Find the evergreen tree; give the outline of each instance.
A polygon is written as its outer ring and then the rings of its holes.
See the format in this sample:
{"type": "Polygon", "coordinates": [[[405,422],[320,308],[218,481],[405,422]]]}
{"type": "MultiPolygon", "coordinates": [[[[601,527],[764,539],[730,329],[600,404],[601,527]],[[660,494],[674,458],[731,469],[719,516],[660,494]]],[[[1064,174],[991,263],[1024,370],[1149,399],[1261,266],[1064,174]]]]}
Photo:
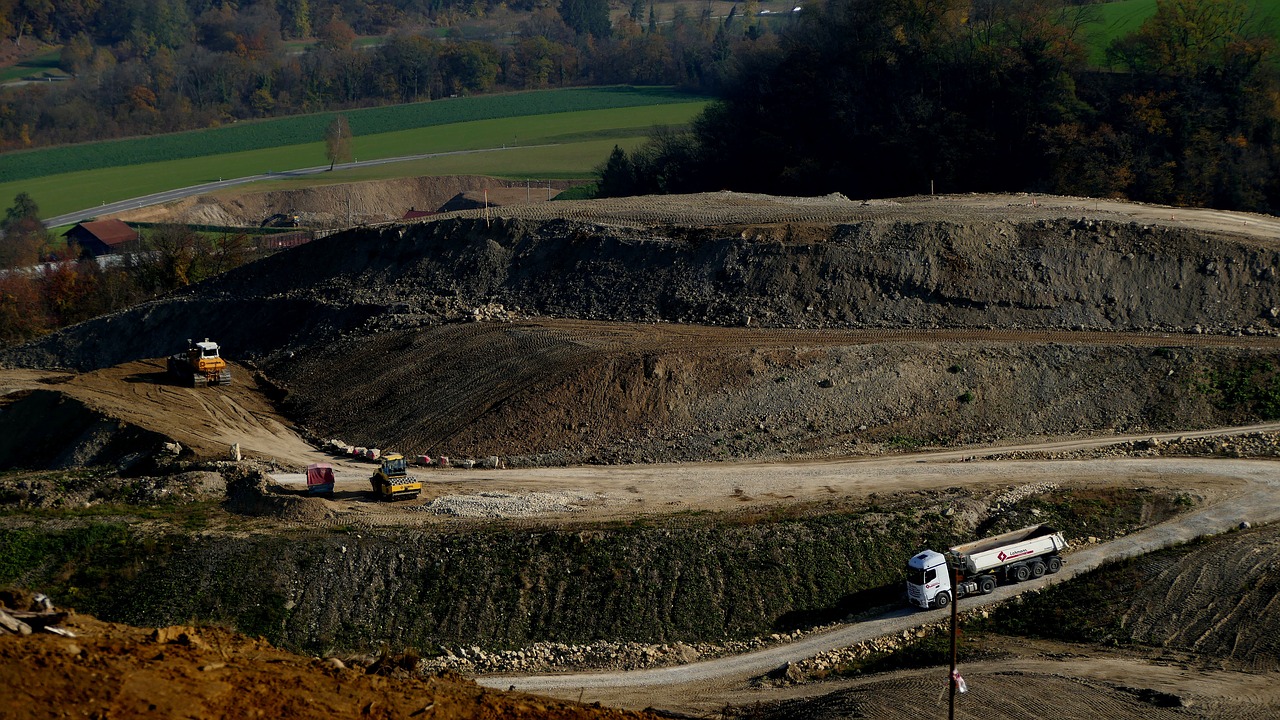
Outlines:
{"type": "Polygon", "coordinates": [[[580,35],[591,35],[598,38],[607,38],[611,33],[611,25],[609,17],[609,9],[607,0],[561,0],[559,11],[562,18],[567,25],[580,35]]]}

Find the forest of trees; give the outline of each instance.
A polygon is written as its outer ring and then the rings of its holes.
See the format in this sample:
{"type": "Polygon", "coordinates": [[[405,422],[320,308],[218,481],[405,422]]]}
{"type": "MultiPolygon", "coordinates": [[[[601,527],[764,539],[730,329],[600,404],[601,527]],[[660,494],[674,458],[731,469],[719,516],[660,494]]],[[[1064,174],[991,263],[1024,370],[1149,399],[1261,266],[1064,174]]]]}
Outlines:
{"type": "Polygon", "coordinates": [[[268,0],[242,4],[204,0],[0,0],[0,36],[16,42],[32,36],[63,45],[60,65],[75,79],[6,90],[0,98],[0,150],[208,127],[240,119],[422,100],[501,89],[536,89],[561,86],[624,83],[677,85],[692,89],[715,90],[729,73],[731,57],[743,46],[773,44],[754,17],[711,19],[709,5],[698,15],[680,11],[659,21],[654,9],[637,0],[623,19],[610,25],[607,0],[564,0],[557,6],[521,0],[504,6],[529,9],[514,35],[491,41],[438,36],[431,28],[469,14],[483,16],[491,7],[473,0],[399,0],[395,2],[268,0]],[[358,34],[390,33],[381,44],[367,49],[352,45],[358,34]],[[291,52],[286,39],[313,36],[318,42],[291,52]]]}
{"type": "Polygon", "coordinates": [[[1091,7],[1052,0],[844,0],[809,6],[777,47],[743,56],[740,71],[688,132],[660,131],[633,154],[616,150],[600,170],[600,193],[618,195],[727,189],[785,194],[844,193],[852,197],[881,197],[931,192],[1035,191],[1269,212],[1280,211],[1280,86],[1273,37],[1241,0],[1159,0],[1157,12],[1134,34],[1116,41],[1107,51],[1115,69],[1103,71],[1085,65],[1082,29],[1091,7]]]}

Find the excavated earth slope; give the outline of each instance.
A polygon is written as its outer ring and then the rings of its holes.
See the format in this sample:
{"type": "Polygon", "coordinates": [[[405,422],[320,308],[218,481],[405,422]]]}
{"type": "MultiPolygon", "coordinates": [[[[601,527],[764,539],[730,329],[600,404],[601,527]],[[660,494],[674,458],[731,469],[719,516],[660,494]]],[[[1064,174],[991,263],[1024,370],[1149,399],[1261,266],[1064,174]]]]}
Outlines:
{"type": "Polygon", "coordinates": [[[189,337],[215,337],[230,357],[253,362],[287,393],[284,408],[315,434],[406,451],[514,454],[533,462],[614,461],[772,454],[849,448],[864,440],[964,442],[1008,435],[1188,426],[1241,419],[1194,392],[1209,368],[1259,366],[1275,356],[1280,309],[1280,223],[1271,217],[1039,196],[955,196],[870,202],[714,193],[699,195],[549,203],[442,215],[429,221],[359,229],[317,241],[129,311],[82,324],[1,356],[9,365],[90,370],[167,354],[189,337]],[[1005,335],[821,336],[807,330],[995,328],[1005,335]],[[1120,334],[1138,331],[1162,336],[1140,341],[1120,334]],[[1086,333],[1029,336],[1029,330],[1086,333]]]}

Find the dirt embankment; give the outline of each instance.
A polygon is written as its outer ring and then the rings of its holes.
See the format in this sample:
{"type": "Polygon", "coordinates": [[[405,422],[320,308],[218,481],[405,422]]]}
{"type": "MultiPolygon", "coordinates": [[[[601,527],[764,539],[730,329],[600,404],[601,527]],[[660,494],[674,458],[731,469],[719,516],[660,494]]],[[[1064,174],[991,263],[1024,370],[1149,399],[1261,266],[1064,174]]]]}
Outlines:
{"type": "Polygon", "coordinates": [[[535,185],[483,176],[440,176],[322,185],[300,189],[245,193],[221,193],[201,196],[120,213],[113,216],[127,221],[256,227],[264,220],[278,212],[298,216],[302,224],[311,227],[346,227],[356,223],[374,223],[400,220],[409,210],[430,211],[483,207],[486,198],[491,206],[545,202],[570,184],[564,181],[544,181],[535,185]]]}
{"type": "Polygon", "coordinates": [[[86,323],[2,356],[11,364],[91,369],[170,352],[175,338],[214,336],[236,357],[275,359],[339,337],[472,317],[474,308],[504,306],[482,316],[557,316],[607,320],[777,327],[978,327],[1274,333],[1280,309],[1279,253],[1273,238],[1180,227],[1177,223],[1140,224],[1117,212],[1084,219],[1074,210],[1011,206],[978,212],[935,202],[865,205],[838,198],[788,199],[718,193],[709,195],[546,204],[545,219],[522,219],[519,207],[489,222],[473,212],[429,222],[350,231],[312,243],[119,315],[86,323]]]}
{"type": "Polygon", "coordinates": [[[335,436],[360,445],[377,443],[405,452],[471,457],[503,456],[509,464],[612,463],[774,457],[819,453],[862,454],[927,445],[975,444],[1008,437],[1223,426],[1247,420],[1247,409],[1224,407],[1203,387],[1210,373],[1272,361],[1280,351],[1280,343],[1257,341],[1258,347],[1215,348],[1159,346],[1166,339],[1141,336],[1053,334],[1016,344],[1017,335],[992,332],[891,334],[703,328],[546,321],[539,323],[476,323],[383,334],[371,339],[336,342],[330,352],[279,365],[279,378],[289,393],[283,406],[318,440],[335,436]]]}
{"type": "Polygon", "coordinates": [[[1193,427],[1250,420],[1248,413],[1217,407],[1195,389],[1210,369],[1263,366],[1273,355],[1280,305],[1277,242],[1253,216],[1161,218],[1149,208],[1112,203],[1081,218],[1082,208],[982,200],[973,206],[942,198],[868,204],[837,197],[798,199],[716,193],[696,196],[557,203],[501,210],[492,220],[464,212],[433,221],[351,231],[314,242],[129,311],[76,326],[0,356],[11,365],[89,370],[167,354],[188,337],[215,337],[230,357],[253,362],[292,393],[284,407],[314,435],[411,452],[520,456],[526,462],[635,461],[864,451],[869,443],[978,442],[1002,437],[1123,429],[1193,427]],[[996,328],[1008,335],[831,338],[805,333],[816,328],[996,328]],[[1164,331],[1168,346],[1195,345],[1205,332],[1241,336],[1230,349],[1165,351],[1115,333],[1164,331]],[[1105,338],[1024,335],[1032,331],[1084,329],[1105,338]]]}
{"type": "Polygon", "coordinates": [[[620,720],[653,716],[516,693],[486,690],[458,677],[424,679],[411,672],[417,656],[370,657],[348,664],[337,658],[322,659],[297,655],[272,647],[269,643],[213,627],[166,626],[155,630],[101,622],[90,616],[73,613],[62,625],[76,634],[73,638],[44,634],[0,637],[0,686],[5,687],[3,717],[21,720],[83,714],[87,717],[180,717],[198,720],[233,717],[266,717],[286,719],[357,717],[383,719],[425,717],[451,720],[497,718],[576,720],[620,720]]]}
{"type": "Polygon", "coordinates": [[[1025,599],[1019,607],[1002,609],[989,623],[995,630],[1081,642],[1179,650],[1218,660],[1224,668],[1254,672],[1280,671],[1280,615],[1272,611],[1280,586],[1280,527],[1269,526],[1204,538],[1194,543],[1107,565],[1061,586],[1048,588],[1025,599]]]}
{"type": "MultiPolygon", "coordinates": [[[[284,533],[244,532],[159,533],[107,522],[50,530],[39,542],[49,555],[21,554],[18,571],[22,581],[101,617],[144,625],[162,625],[197,618],[223,623],[293,648],[318,651],[371,649],[383,643],[430,652],[459,645],[510,648],[546,641],[577,643],[604,640],[711,642],[755,637],[836,620],[898,599],[902,560],[924,547],[945,547],[983,523],[1003,531],[1033,516],[1062,526],[1075,536],[1085,532],[1108,536],[1160,521],[1178,511],[1179,495],[1166,491],[1069,489],[1004,504],[991,492],[932,492],[894,498],[886,505],[789,520],[757,516],[691,517],[652,527],[646,522],[614,527],[535,528],[470,524],[474,532],[340,526],[324,531],[310,518],[284,533]]],[[[21,529],[0,529],[0,540],[18,549],[33,541],[21,529]]],[[[293,497],[294,503],[324,503],[293,497]]]]}

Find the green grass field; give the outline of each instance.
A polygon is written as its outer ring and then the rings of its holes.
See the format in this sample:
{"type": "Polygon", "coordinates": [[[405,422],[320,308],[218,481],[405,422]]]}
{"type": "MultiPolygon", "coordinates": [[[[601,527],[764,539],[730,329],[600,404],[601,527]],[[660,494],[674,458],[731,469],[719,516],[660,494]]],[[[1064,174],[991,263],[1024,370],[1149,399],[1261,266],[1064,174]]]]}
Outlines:
{"type": "MultiPolygon", "coordinates": [[[[511,150],[444,157],[281,181],[291,186],[426,174],[482,173],[514,178],[562,178],[585,177],[607,157],[614,144],[633,149],[654,125],[686,125],[707,103],[701,101],[473,121],[354,137],[353,157],[363,160],[508,146],[511,150]]],[[[325,165],[324,143],[318,141],[257,150],[67,173],[0,183],[0,205],[6,205],[19,192],[28,192],[36,201],[46,218],[107,203],[215,180],[325,165]]]]}
{"type": "MultiPolygon", "coordinates": [[[[1136,31],[1143,22],[1156,13],[1156,0],[1118,0],[1097,5],[1098,18],[1088,33],[1088,55],[1091,63],[1100,67],[1106,67],[1106,49],[1114,40],[1136,31]]],[[[1280,34],[1280,23],[1275,22],[1280,18],[1280,0],[1253,0],[1250,4],[1254,10],[1257,22],[1270,29],[1273,34],[1280,34]]]]}
{"type": "MultiPolygon", "coordinates": [[[[258,121],[247,121],[213,129],[6,153],[0,156],[0,183],[82,171],[270,149],[320,141],[336,113],[322,113],[258,121]]],[[[511,118],[558,113],[683,103],[703,99],[666,88],[620,87],[599,87],[488,95],[357,110],[344,113],[355,136],[366,136],[488,119],[511,118]]],[[[276,165],[277,170],[299,165],[276,165]]],[[[237,172],[234,177],[253,173],[237,172]]]]}
{"type": "Polygon", "coordinates": [[[65,72],[58,68],[61,55],[61,49],[56,49],[45,53],[28,58],[9,67],[0,69],[0,83],[8,82],[22,79],[30,76],[37,77],[47,73],[65,76],[65,72]]]}

